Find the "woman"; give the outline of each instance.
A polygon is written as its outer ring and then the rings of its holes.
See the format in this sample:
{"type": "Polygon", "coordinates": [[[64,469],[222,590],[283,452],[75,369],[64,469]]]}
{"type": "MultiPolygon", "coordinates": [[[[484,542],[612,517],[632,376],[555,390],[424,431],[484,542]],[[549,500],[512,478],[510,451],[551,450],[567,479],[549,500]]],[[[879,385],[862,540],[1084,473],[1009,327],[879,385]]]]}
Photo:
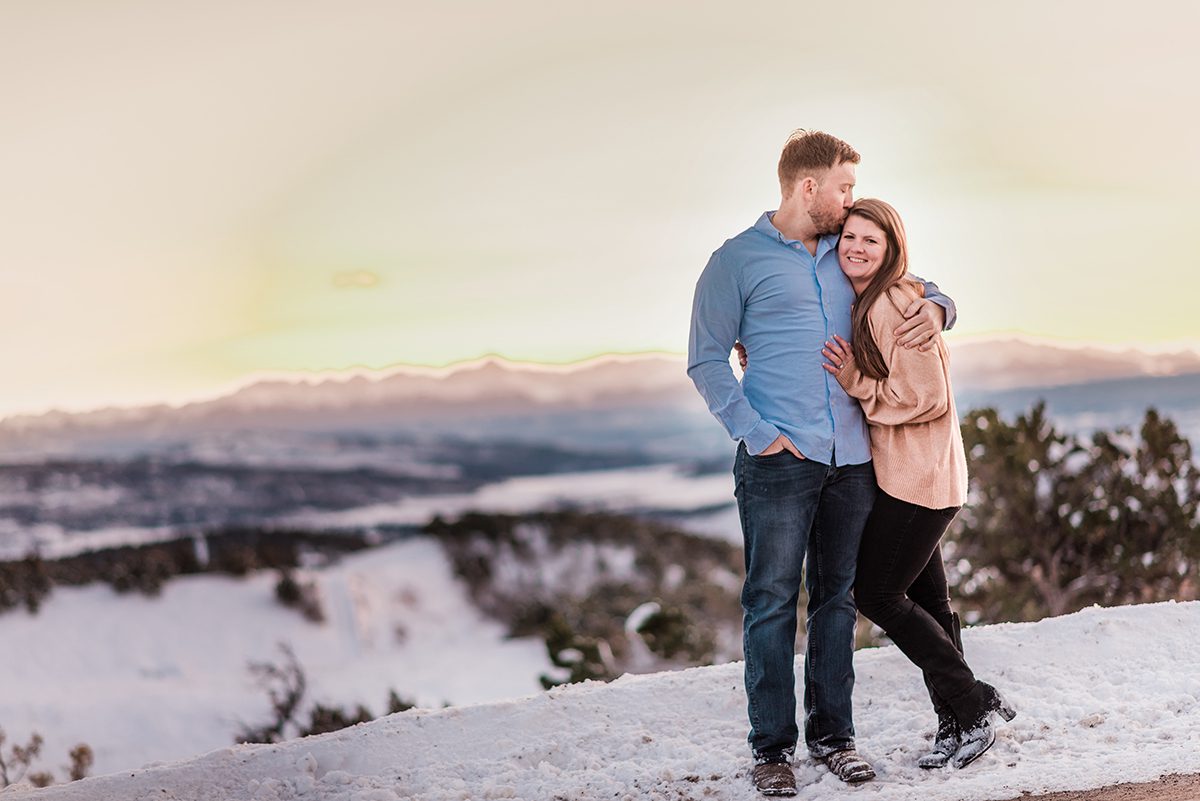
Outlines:
{"type": "Polygon", "coordinates": [[[855,598],[861,612],[881,627],[906,656],[922,670],[939,722],[932,752],[920,758],[920,767],[966,766],[992,746],[995,736],[990,720],[993,711],[1010,721],[1016,714],[992,686],[977,680],[962,656],[957,615],[951,611],[939,540],[966,499],[967,467],[950,380],[948,351],[940,336],[930,351],[900,346],[892,332],[903,320],[902,310],[922,293],[920,284],[908,278],[905,230],[897,212],[885,202],[862,198],[851,207],[839,241],[839,263],[858,296],[852,315],[852,344],[837,336],[821,351],[828,361],[824,366],[850,395],[860,401],[869,425],[872,457],[880,491],[863,533],[855,584],[855,598]]]}

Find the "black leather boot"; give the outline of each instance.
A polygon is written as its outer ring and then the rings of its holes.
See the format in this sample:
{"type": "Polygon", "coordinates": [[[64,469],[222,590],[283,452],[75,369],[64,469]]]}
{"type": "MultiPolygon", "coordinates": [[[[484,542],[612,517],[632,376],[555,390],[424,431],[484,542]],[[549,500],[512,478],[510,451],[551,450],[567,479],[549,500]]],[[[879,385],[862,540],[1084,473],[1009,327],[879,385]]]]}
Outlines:
{"type": "MultiPolygon", "coordinates": [[[[961,732],[958,721],[951,706],[938,694],[927,676],[925,682],[938,719],[938,724],[932,749],[918,759],[918,766],[924,769],[936,769],[944,767],[960,748],[961,732]]],[[[952,612],[944,627],[960,654],[963,653],[961,637],[961,620],[957,613],[952,612]]]]}
{"type": "Polygon", "coordinates": [[[951,763],[957,768],[962,768],[971,763],[990,748],[995,739],[995,731],[991,722],[991,714],[998,713],[1005,721],[1011,721],[1016,715],[1015,709],[1004,700],[995,688],[986,683],[978,681],[971,691],[950,701],[961,730],[960,746],[951,759],[951,763]]]}

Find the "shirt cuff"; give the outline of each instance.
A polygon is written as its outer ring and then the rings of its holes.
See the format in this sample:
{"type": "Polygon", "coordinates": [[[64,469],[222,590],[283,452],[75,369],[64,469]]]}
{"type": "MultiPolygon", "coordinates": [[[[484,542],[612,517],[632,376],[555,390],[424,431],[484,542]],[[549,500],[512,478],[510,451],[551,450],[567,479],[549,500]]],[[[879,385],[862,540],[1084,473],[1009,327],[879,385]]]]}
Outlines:
{"type": "Polygon", "coordinates": [[[945,312],[945,321],[943,331],[948,331],[952,329],[957,319],[956,306],[952,301],[947,298],[943,300],[942,296],[928,299],[932,302],[942,307],[945,312]]]}
{"type": "Polygon", "coordinates": [[[760,420],[743,440],[750,455],[758,455],[773,443],[781,433],[774,425],[764,420],[760,420]]]}

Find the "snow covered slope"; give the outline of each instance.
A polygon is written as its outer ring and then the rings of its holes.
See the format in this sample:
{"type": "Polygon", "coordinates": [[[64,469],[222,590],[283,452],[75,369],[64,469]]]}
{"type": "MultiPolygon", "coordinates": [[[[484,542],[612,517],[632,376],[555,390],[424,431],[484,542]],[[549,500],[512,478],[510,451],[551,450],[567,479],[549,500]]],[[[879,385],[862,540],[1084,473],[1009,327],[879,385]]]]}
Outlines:
{"type": "Polygon", "coordinates": [[[540,691],[539,673],[555,671],[540,638],[508,639],[505,626],[485,619],[469,599],[437,542],[421,537],[352,554],[334,565],[299,576],[317,583],[327,622],[317,625],[274,600],[275,571],[266,571],[241,579],[216,575],[183,576],[168,581],[159,598],[117,594],[107,585],[54,589],[36,616],[19,609],[0,615],[0,722],[13,742],[23,742],[36,730],[47,740],[36,769],[64,764],[68,750],[79,741],[89,743],[96,752],[96,773],[133,769],[152,761],[177,760],[232,744],[242,726],[270,721],[268,699],[246,668],[248,660],[282,662],[276,643],[289,642],[308,676],[308,699],[350,708],[361,702],[377,715],[385,709],[389,688],[425,707],[495,700],[540,691]]]}
{"type": "MultiPolygon", "coordinates": [[[[15,792],[13,797],[52,801],[147,801],[151,799],[381,801],[400,799],[751,799],[740,663],[567,687],[521,699],[433,711],[413,710],[339,732],[273,746],[242,746],[216,751],[191,761],[89,779],[57,788],[15,792]]],[[[1025,791],[1098,787],[1118,781],[1149,780],[1166,772],[1200,772],[1200,602],[1091,610],[1030,624],[1004,624],[965,631],[965,651],[979,674],[995,682],[1021,710],[1017,720],[1003,727],[993,751],[965,770],[921,771],[914,764],[931,730],[932,717],[918,673],[893,646],[857,653],[856,714],[860,749],[875,762],[880,778],[863,786],[848,788],[802,757],[797,767],[802,799],[858,798],[885,801],[978,801],[1015,798],[1025,791]]]]}

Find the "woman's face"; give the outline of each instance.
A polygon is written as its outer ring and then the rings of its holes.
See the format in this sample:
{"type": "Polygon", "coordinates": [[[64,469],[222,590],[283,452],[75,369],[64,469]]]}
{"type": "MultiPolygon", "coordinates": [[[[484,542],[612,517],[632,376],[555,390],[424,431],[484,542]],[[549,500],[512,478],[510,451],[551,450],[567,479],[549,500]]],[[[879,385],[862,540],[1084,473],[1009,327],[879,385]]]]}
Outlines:
{"type": "Polygon", "coordinates": [[[842,230],[838,248],[839,264],[843,272],[851,281],[857,290],[866,286],[882,266],[887,248],[886,236],[881,228],[869,220],[852,213],[846,220],[842,230]]]}

